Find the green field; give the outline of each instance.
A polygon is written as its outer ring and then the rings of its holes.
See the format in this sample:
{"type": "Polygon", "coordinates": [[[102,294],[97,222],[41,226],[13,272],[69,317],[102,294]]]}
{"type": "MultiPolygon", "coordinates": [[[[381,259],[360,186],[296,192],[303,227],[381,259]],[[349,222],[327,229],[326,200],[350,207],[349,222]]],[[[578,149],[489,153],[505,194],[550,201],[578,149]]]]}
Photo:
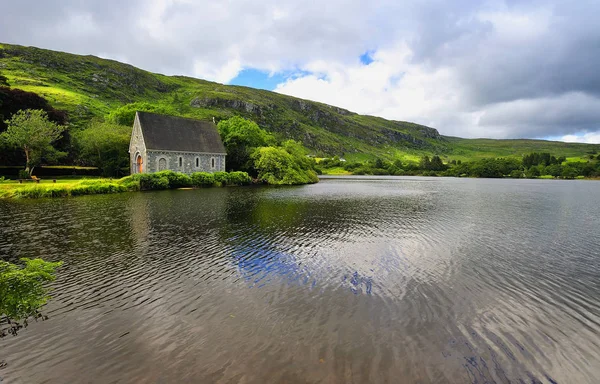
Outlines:
{"type": "Polygon", "coordinates": [[[142,105],[151,106],[164,113],[204,119],[222,119],[237,115],[251,119],[280,139],[292,138],[301,142],[316,157],[330,157],[337,155],[351,161],[363,162],[377,157],[415,162],[425,155],[439,155],[444,161],[477,159],[488,157],[518,157],[531,152],[546,152],[570,158],[582,158],[591,153],[600,153],[600,145],[566,143],[537,140],[512,140],[464,139],[440,135],[436,129],[408,122],[387,120],[379,117],[359,115],[337,107],[262,90],[238,86],[232,86],[181,76],[167,76],[148,72],[129,65],[92,56],[82,56],[30,47],[0,44],[0,72],[6,76],[11,87],[35,92],[48,99],[54,107],[68,111],[71,132],[85,127],[91,119],[107,117],[111,111],[130,103],[147,103],[133,106],[142,109],[142,105]]]}

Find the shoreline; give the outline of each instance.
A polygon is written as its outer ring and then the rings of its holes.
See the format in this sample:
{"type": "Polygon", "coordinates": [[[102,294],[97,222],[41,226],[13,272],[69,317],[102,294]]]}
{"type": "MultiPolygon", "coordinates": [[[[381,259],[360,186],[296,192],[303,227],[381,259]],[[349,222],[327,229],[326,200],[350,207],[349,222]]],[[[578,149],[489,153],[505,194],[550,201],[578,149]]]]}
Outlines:
{"type": "Polygon", "coordinates": [[[124,177],[120,179],[107,179],[101,178],[57,180],[57,184],[48,179],[44,179],[41,183],[21,184],[14,180],[0,182],[0,200],[50,198],[63,198],[87,195],[106,194],[159,190],[187,190],[220,187],[253,186],[261,185],[284,186],[289,184],[269,184],[264,181],[252,178],[245,172],[234,171],[230,172],[217,172],[213,173],[201,172],[186,174],[170,171],[162,171],[157,173],[147,174],[138,174],[124,177]]]}

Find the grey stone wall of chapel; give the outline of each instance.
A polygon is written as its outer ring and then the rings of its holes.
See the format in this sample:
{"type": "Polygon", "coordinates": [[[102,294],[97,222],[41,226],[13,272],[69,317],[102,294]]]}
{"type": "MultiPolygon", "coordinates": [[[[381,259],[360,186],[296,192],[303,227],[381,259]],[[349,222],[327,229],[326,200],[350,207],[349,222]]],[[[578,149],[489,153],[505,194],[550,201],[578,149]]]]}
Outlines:
{"type": "Polygon", "coordinates": [[[147,161],[147,153],[139,121],[136,115],[133,127],[129,150],[130,156],[130,168],[131,174],[139,173],[137,163],[136,161],[139,154],[142,158],[142,172],[144,173],[149,171],[146,169],[147,161]]]}
{"type": "Polygon", "coordinates": [[[196,172],[210,172],[225,171],[225,155],[182,152],[161,151],[147,150],[147,172],[157,172],[161,170],[163,165],[165,169],[189,174],[196,172]],[[214,159],[214,168],[213,166],[214,159]]]}

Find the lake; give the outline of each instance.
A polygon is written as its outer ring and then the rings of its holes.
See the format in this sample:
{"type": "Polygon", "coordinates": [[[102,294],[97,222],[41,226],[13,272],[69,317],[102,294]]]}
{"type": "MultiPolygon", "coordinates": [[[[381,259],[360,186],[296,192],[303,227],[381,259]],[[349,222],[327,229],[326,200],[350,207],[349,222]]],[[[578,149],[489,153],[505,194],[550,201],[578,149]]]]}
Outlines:
{"type": "Polygon", "coordinates": [[[0,374],[5,383],[129,382],[134,383],[216,382],[225,383],[515,383],[597,383],[600,376],[600,181],[462,179],[411,177],[324,177],[320,184],[295,187],[249,187],[133,193],[47,200],[0,201],[0,258],[11,261],[26,256],[65,261],[53,286],[53,298],[43,311],[50,319],[30,324],[17,335],[0,338],[0,360],[7,362],[0,374]]]}

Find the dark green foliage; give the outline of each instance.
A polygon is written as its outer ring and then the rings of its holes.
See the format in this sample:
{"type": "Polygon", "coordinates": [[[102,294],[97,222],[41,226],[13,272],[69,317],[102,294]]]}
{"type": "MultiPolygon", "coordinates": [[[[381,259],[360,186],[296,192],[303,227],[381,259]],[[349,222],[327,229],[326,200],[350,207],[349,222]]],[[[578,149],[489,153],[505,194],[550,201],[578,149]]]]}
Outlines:
{"type": "Polygon", "coordinates": [[[255,122],[236,116],[235,116],[229,119],[220,121],[218,124],[219,133],[227,151],[227,170],[245,171],[254,175],[257,174],[250,156],[256,148],[266,146],[273,143],[273,138],[264,130],[259,127],[255,122]]]}
{"type": "Polygon", "coordinates": [[[139,181],[140,190],[163,190],[169,188],[169,179],[165,176],[154,174],[138,174],[130,176],[133,180],[139,181]]]}
{"type": "Polygon", "coordinates": [[[106,116],[106,120],[114,124],[132,127],[135,117],[135,113],[138,111],[147,112],[151,112],[160,114],[176,116],[180,114],[176,110],[168,106],[154,104],[146,102],[137,102],[133,103],[127,104],[112,111],[106,116]]]}
{"type": "Polygon", "coordinates": [[[227,179],[227,185],[236,185],[238,186],[247,185],[251,184],[252,180],[249,175],[245,172],[241,172],[237,171],[239,172],[232,172],[228,173],[227,179]]]}
{"type": "Polygon", "coordinates": [[[225,185],[227,184],[228,177],[228,173],[226,172],[214,172],[213,175],[214,181],[220,185],[222,184],[225,185]]]}
{"type": "Polygon", "coordinates": [[[258,179],[272,185],[286,185],[316,183],[318,179],[317,175],[313,168],[309,166],[309,159],[297,152],[296,143],[284,143],[284,147],[262,147],[257,149],[253,154],[254,166],[258,172],[258,179]]]}
{"type": "Polygon", "coordinates": [[[79,150],[80,162],[85,165],[89,165],[97,167],[101,170],[103,176],[110,176],[117,177],[122,176],[122,169],[127,168],[129,164],[129,155],[128,150],[131,133],[132,130],[130,126],[126,126],[100,122],[93,122],[85,129],[77,133],[74,137],[79,150]]]}
{"type": "Polygon", "coordinates": [[[546,166],[553,165],[559,165],[565,161],[566,157],[561,157],[557,158],[549,153],[538,153],[534,152],[527,155],[523,156],[523,165],[525,168],[529,168],[532,166],[542,165],[546,166]]]}
{"type": "Polygon", "coordinates": [[[48,289],[44,287],[44,283],[55,280],[55,271],[63,263],[59,262],[47,262],[41,259],[31,259],[23,258],[24,265],[23,267],[4,261],[0,261],[0,315],[5,316],[14,321],[24,320],[31,316],[36,316],[39,309],[49,300],[48,289]]]}
{"type": "Polygon", "coordinates": [[[47,100],[33,92],[28,92],[18,89],[13,89],[6,87],[0,86],[0,132],[4,131],[7,127],[5,121],[10,119],[16,113],[21,110],[32,109],[45,111],[49,120],[59,125],[63,125],[67,123],[67,115],[65,111],[57,110],[50,105],[47,100]]]}
{"type": "Polygon", "coordinates": [[[192,174],[191,179],[192,177],[192,182],[195,187],[209,187],[214,185],[215,183],[215,179],[213,174],[205,172],[197,172],[192,174]]]}
{"type": "Polygon", "coordinates": [[[169,170],[164,170],[166,171],[162,171],[154,173],[153,176],[158,178],[165,177],[168,181],[168,187],[172,189],[189,187],[192,186],[192,181],[191,177],[186,174],[169,170]]]}
{"type": "Polygon", "coordinates": [[[431,160],[428,156],[424,156],[421,161],[420,165],[423,170],[427,171],[431,171],[438,172],[443,171],[447,168],[443,163],[441,158],[437,155],[436,155],[431,158],[431,160]]]}
{"type": "Polygon", "coordinates": [[[54,149],[53,143],[59,139],[66,127],[57,124],[49,120],[46,112],[42,110],[21,110],[12,115],[11,119],[6,121],[7,125],[6,131],[0,134],[0,141],[9,147],[17,148],[22,151],[25,156],[25,168],[31,176],[35,166],[39,165],[42,160],[53,161],[67,154],[54,149]]]}
{"type": "Polygon", "coordinates": [[[578,170],[575,168],[571,166],[568,165],[562,168],[561,177],[564,179],[572,179],[576,178],[579,174],[578,170]]]}
{"type": "Polygon", "coordinates": [[[523,178],[524,176],[524,174],[522,170],[516,169],[512,171],[511,170],[510,177],[513,178],[523,178]]]}

